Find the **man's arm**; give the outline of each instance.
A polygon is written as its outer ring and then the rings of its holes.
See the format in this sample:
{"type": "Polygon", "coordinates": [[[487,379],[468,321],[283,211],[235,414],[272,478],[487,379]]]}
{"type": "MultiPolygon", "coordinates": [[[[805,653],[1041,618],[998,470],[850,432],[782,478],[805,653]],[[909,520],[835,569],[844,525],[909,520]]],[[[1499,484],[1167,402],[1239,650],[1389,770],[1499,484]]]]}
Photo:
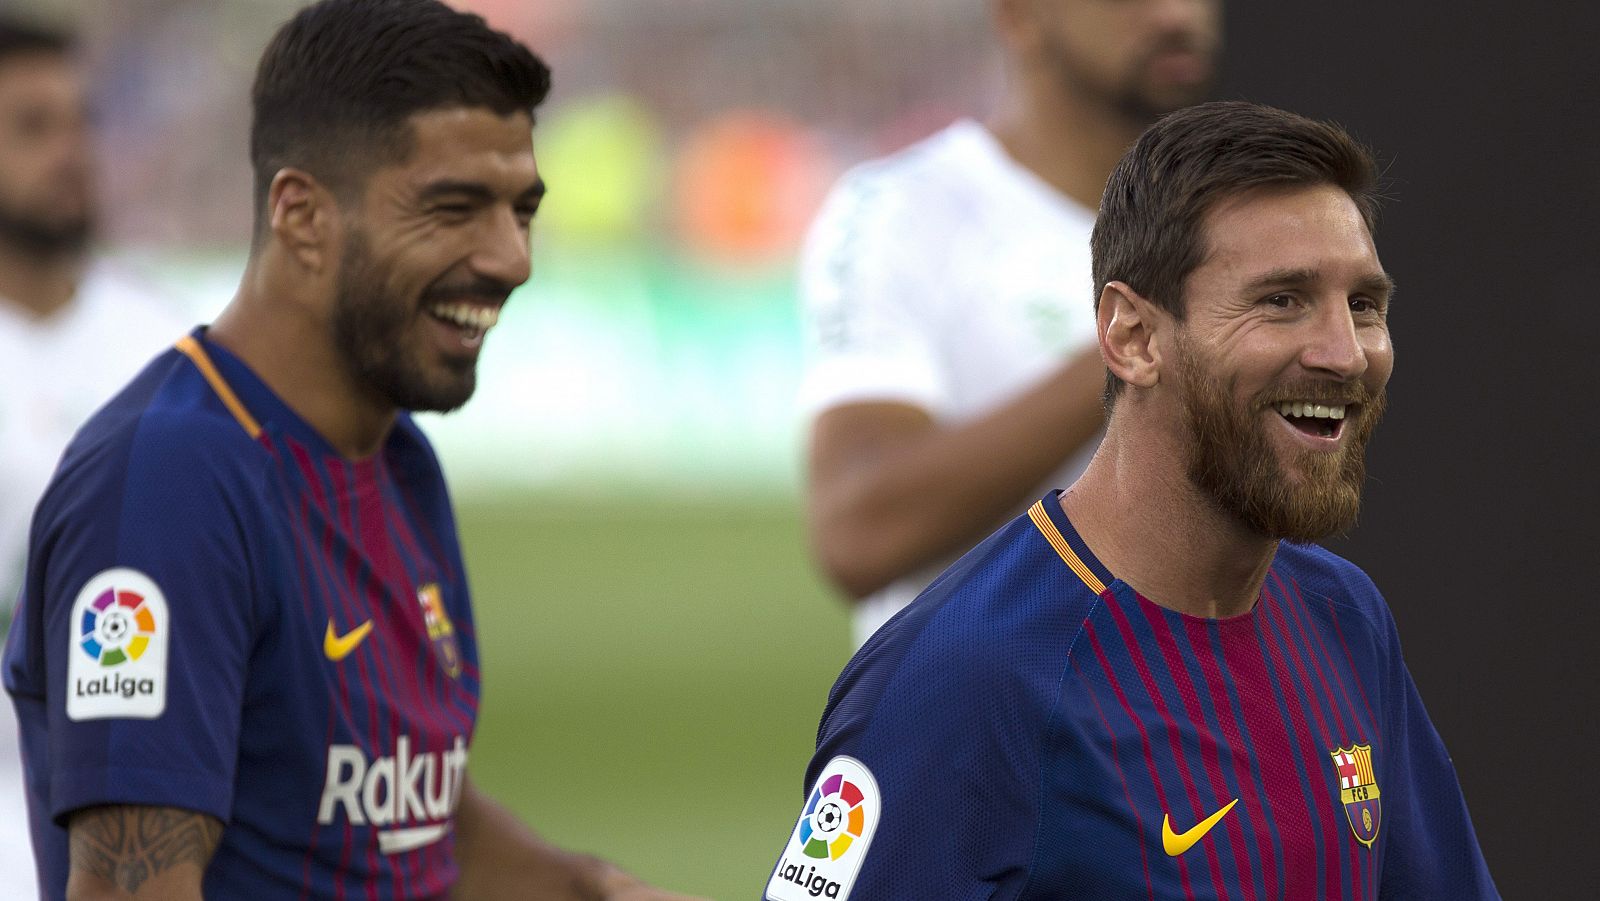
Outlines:
{"type": "Polygon", "coordinates": [[[483,793],[469,779],[464,782],[462,798],[455,817],[455,853],[461,876],[451,896],[458,901],[494,901],[532,898],[580,901],[689,901],[694,899],[652,888],[612,864],[592,856],[565,851],[546,842],[509,811],[483,793]]]}
{"type": "Polygon", "coordinates": [[[1097,347],[1071,358],[1044,381],[980,418],[952,427],[939,427],[923,409],[900,403],[851,403],[826,410],[814,420],[809,453],[808,523],[813,550],[827,576],[853,599],[861,599],[914,570],[973,546],[1016,510],[1062,463],[1094,436],[1104,422],[1100,396],[1105,375],[1097,347]]]}
{"type": "Polygon", "coordinates": [[[162,899],[166,901],[199,901],[203,873],[218,845],[224,825],[211,816],[171,807],[121,805],[89,808],[73,813],[69,825],[69,872],[66,894],[69,901],[94,901],[98,899],[162,899]]]}

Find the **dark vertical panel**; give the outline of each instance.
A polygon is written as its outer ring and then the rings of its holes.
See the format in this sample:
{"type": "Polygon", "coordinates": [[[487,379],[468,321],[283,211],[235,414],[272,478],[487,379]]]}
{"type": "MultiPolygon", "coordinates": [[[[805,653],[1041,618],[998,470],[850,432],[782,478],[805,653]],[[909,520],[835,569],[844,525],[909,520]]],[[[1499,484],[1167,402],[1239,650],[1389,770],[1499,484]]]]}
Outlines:
{"type": "Polygon", "coordinates": [[[1600,146],[1600,16],[1590,4],[1285,2],[1231,6],[1229,65],[1219,96],[1257,100],[1340,121],[1380,151],[1395,195],[1379,228],[1379,251],[1401,287],[1392,315],[1398,358],[1388,417],[1370,457],[1372,479],[1360,529],[1333,546],[1365,567],[1386,593],[1400,626],[1411,668],[1454,758],[1491,867],[1507,899],[1600,897],[1591,851],[1600,767],[1600,671],[1594,663],[1600,639],[1600,428],[1591,400],[1600,396],[1600,146]]]}

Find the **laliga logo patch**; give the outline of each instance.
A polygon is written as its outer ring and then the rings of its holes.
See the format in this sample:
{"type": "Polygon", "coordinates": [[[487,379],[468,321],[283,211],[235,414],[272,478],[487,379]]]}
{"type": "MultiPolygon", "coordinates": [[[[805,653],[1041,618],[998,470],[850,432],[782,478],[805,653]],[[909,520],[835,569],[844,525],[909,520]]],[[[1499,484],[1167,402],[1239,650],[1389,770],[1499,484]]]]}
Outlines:
{"type": "Polygon", "coordinates": [[[89,579],[77,596],[70,617],[66,714],[73,721],[106,718],[157,718],[164,711],[168,644],[171,629],[165,597],[155,583],[142,573],[128,568],[110,568],[89,579]]]}
{"type": "Polygon", "coordinates": [[[809,901],[814,898],[847,899],[859,873],[881,812],[880,792],[873,776],[862,763],[845,755],[830,760],[809,796],[807,804],[767,886],[765,896],[768,901],[809,901]]]}

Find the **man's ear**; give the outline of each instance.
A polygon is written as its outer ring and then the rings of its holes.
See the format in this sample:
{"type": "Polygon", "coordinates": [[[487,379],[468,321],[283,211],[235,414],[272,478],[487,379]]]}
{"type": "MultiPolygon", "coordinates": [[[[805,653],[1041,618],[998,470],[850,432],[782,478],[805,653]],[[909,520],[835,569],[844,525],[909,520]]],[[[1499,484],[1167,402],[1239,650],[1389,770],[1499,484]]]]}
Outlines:
{"type": "Polygon", "coordinates": [[[1149,389],[1159,383],[1162,360],[1160,336],[1162,326],[1169,318],[1153,303],[1136,292],[1124,281],[1110,281],[1102,290],[1097,308],[1097,331],[1102,356],[1110,372],[1129,385],[1149,389]]]}
{"type": "Polygon", "coordinates": [[[278,242],[289,256],[314,273],[321,273],[335,257],[340,212],[332,192],[309,173],[295,168],[285,168],[278,171],[270,184],[268,198],[269,229],[273,240],[278,242]]]}

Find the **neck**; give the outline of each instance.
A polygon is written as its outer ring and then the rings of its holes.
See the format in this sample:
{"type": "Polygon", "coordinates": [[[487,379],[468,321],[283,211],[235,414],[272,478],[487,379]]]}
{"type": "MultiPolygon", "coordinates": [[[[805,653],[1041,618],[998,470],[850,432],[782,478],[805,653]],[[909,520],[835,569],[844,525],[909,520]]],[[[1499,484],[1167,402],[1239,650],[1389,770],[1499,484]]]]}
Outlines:
{"type": "Polygon", "coordinates": [[[0,242],[0,297],[40,319],[48,317],[68,305],[76,294],[82,276],[83,256],[77,253],[63,253],[44,255],[0,242]]]}
{"type": "Polygon", "coordinates": [[[997,113],[985,123],[1013,159],[1066,196],[1091,210],[1098,209],[1107,178],[1121,157],[1142,131],[1144,125],[1131,121],[1101,101],[1069,90],[1061,81],[1038,72],[1012,72],[1018,87],[1008,92],[997,113]]]}
{"type": "Polygon", "coordinates": [[[1178,440],[1126,440],[1113,416],[1104,442],[1082,477],[1062,497],[1063,508],[1095,555],[1116,577],[1153,602],[1182,613],[1209,618],[1223,618],[1248,612],[1255,605],[1279,541],[1256,534],[1210,504],[1196,489],[1181,468],[1183,448],[1178,440]]]}
{"type": "Polygon", "coordinates": [[[378,452],[396,419],[397,411],[359,384],[333,343],[331,323],[316,312],[328,306],[293,302],[308,289],[305,285],[296,285],[252,257],[235,297],[208,330],[208,337],[240,358],[295,412],[346,458],[361,459],[378,452]]]}

